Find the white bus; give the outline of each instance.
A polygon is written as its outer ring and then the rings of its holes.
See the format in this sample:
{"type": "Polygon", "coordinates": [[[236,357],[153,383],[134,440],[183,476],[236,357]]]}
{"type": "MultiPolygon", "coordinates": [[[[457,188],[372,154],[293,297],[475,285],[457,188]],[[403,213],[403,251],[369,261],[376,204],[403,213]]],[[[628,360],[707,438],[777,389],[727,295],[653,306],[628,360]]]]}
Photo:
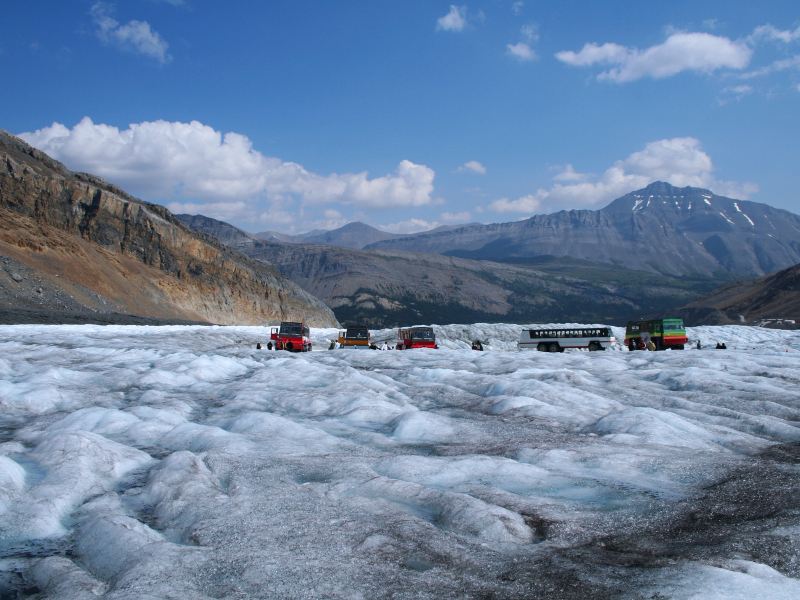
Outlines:
{"type": "Polygon", "coordinates": [[[520,334],[518,345],[518,349],[534,349],[539,351],[562,352],[568,348],[583,348],[591,351],[604,350],[614,344],[616,340],[609,327],[590,327],[586,328],[564,327],[558,328],[548,328],[524,330],[520,334]]]}

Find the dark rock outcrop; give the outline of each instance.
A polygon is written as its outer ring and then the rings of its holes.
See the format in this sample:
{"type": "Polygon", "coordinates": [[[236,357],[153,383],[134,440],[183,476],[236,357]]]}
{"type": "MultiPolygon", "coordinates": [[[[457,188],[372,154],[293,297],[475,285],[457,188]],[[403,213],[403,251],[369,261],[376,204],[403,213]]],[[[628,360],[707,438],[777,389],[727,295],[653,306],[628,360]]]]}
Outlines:
{"type": "Polygon", "coordinates": [[[227,324],[255,324],[284,319],[303,319],[314,325],[332,325],[336,322],[330,310],[321,302],[286,279],[265,263],[254,261],[209,237],[201,236],[182,225],[166,208],[138,200],[93,175],[70,172],[61,164],[13,136],[0,131],[0,253],[12,267],[0,273],[0,307],[8,314],[23,308],[41,316],[30,320],[57,320],[57,314],[86,314],[86,321],[103,320],[102,315],[130,315],[162,321],[185,321],[227,324]],[[26,299],[22,269],[41,282],[34,296],[26,299]]]}

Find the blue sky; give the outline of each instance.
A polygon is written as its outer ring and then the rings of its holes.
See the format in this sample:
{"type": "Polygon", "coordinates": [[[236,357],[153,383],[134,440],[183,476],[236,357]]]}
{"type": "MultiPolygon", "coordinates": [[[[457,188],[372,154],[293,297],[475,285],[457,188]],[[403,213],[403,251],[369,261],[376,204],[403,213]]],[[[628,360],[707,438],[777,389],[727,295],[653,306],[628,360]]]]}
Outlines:
{"type": "Polygon", "coordinates": [[[248,230],[297,232],[359,220],[395,231],[415,231],[443,224],[508,221],[561,209],[602,207],[613,199],[658,178],[800,211],[800,6],[795,2],[683,2],[495,0],[457,3],[422,0],[215,2],[195,0],[29,1],[4,6],[4,34],[0,41],[0,59],[8,92],[0,95],[0,127],[23,137],[74,169],[96,173],[149,201],[161,202],[175,211],[201,213],[229,221],[248,230]]]}

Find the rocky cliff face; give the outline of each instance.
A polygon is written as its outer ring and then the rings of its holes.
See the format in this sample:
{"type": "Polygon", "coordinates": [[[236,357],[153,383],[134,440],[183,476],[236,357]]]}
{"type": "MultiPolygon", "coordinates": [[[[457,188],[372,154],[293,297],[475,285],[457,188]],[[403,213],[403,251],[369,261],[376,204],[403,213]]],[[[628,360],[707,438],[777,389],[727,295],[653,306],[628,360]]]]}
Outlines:
{"type": "Polygon", "coordinates": [[[0,301],[5,315],[18,311],[40,313],[58,321],[57,313],[85,315],[90,322],[93,315],[132,315],[166,321],[192,321],[225,324],[257,324],[281,319],[304,320],[314,325],[332,325],[336,322],[330,310],[320,301],[288,281],[264,263],[251,260],[233,250],[187,229],[165,207],[141,202],[100,179],[86,174],[75,173],[14,137],[0,131],[0,255],[6,259],[0,275],[0,301]],[[39,280],[32,298],[25,299],[25,283],[39,280]]]}
{"type": "Polygon", "coordinates": [[[367,249],[411,250],[480,259],[503,260],[544,256],[570,257],[669,275],[735,277],[764,275],[800,262],[800,216],[764,204],[729,199],[700,188],[679,188],[657,181],[646,188],[621,197],[600,211],[575,210],[535,216],[519,222],[467,226],[444,232],[420,234],[371,244],[367,249]]]}

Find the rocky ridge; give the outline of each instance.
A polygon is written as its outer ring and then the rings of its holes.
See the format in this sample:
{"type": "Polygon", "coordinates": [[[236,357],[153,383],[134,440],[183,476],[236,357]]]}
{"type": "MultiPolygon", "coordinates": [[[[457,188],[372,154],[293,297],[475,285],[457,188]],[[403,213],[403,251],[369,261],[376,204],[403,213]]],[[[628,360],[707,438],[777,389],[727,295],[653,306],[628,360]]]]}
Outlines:
{"type": "Polygon", "coordinates": [[[737,323],[794,328],[800,325],[800,264],[799,264],[769,276],[750,281],[739,282],[719,288],[710,294],[683,307],[679,312],[689,324],[732,324],[737,323]]]}
{"type": "Polygon", "coordinates": [[[166,208],[141,201],[95,176],[68,171],[63,165],[6,132],[0,131],[0,255],[4,259],[0,269],[0,317],[6,322],[100,322],[124,320],[132,316],[156,322],[199,322],[225,324],[255,324],[285,319],[303,319],[314,325],[329,326],[337,323],[329,308],[262,262],[252,260],[207,236],[199,235],[182,225],[166,208]]]}

